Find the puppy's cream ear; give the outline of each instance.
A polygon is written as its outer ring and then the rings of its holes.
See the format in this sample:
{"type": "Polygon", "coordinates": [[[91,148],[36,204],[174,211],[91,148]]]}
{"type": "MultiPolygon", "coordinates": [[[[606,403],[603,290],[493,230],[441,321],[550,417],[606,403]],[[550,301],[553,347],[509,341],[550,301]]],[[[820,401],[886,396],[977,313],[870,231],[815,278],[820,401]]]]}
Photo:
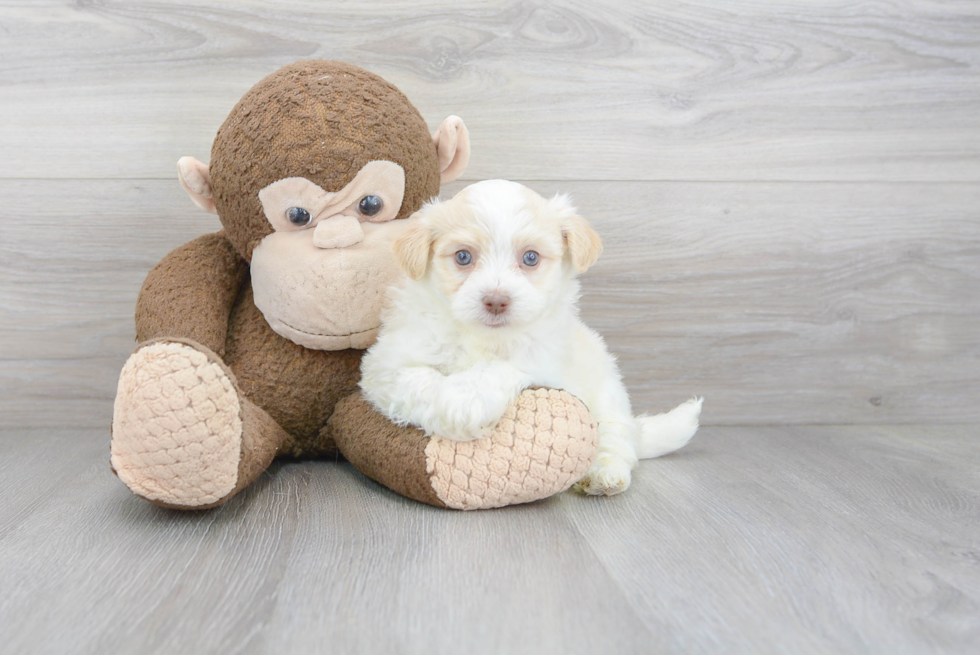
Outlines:
{"type": "Polygon", "coordinates": [[[602,243],[601,239],[584,218],[576,214],[574,214],[562,220],[562,233],[568,248],[573,265],[579,273],[585,273],[597,260],[602,251],[602,243]]]}
{"type": "Polygon", "coordinates": [[[422,278],[425,273],[429,258],[432,241],[432,237],[430,229],[414,218],[414,224],[394,242],[393,249],[396,262],[401,270],[411,279],[418,280],[422,278]]]}
{"type": "Polygon", "coordinates": [[[549,202],[561,218],[561,225],[562,235],[567,247],[573,266],[579,273],[583,273],[595,263],[602,251],[602,243],[601,239],[584,218],[577,214],[569,198],[565,195],[559,194],[552,198],[549,202]]]}

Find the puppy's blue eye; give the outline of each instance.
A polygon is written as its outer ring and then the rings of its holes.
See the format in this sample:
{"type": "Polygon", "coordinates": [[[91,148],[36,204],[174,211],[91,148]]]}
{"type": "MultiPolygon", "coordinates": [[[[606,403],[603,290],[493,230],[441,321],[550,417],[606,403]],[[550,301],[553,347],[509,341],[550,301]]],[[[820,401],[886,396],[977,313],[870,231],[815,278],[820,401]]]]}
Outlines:
{"type": "Polygon", "coordinates": [[[311,221],[311,214],[306,210],[299,207],[293,207],[286,210],[287,217],[291,224],[301,227],[308,225],[311,221]]]}
{"type": "Polygon", "coordinates": [[[539,261],[539,254],[534,251],[527,251],[523,256],[523,262],[525,266],[532,267],[536,266],[539,261]]]}
{"type": "Polygon", "coordinates": [[[472,261],[472,256],[470,252],[466,250],[460,250],[455,253],[455,260],[457,264],[461,266],[465,266],[469,265],[472,261]]]}
{"type": "Polygon", "coordinates": [[[373,216],[379,213],[383,207],[383,202],[380,197],[373,195],[368,195],[361,199],[358,206],[360,213],[366,216],[373,216]]]}

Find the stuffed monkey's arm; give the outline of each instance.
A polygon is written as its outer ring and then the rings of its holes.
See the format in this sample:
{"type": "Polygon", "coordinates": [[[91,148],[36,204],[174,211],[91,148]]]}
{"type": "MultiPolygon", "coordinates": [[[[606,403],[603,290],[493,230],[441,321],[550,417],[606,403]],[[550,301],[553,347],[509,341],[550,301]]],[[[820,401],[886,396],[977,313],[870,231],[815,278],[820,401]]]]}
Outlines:
{"type": "Polygon", "coordinates": [[[378,364],[377,353],[371,353],[363,361],[361,387],[370,401],[397,423],[419,426],[428,433],[459,441],[479,439],[487,435],[519,393],[531,383],[530,377],[504,362],[480,363],[462,372],[445,375],[428,366],[389,367],[378,364]]]}
{"type": "Polygon", "coordinates": [[[208,348],[223,358],[231,308],[247,276],[248,266],[225,236],[224,231],[202,236],[174,250],[161,260],[149,273],[141,289],[136,307],[136,329],[138,342],[164,337],[190,339],[208,348]]]}
{"type": "Polygon", "coordinates": [[[423,431],[410,426],[400,427],[391,422],[360,394],[355,394],[338,403],[328,425],[331,434],[342,454],[362,473],[401,494],[432,505],[461,509],[489,508],[532,501],[562,492],[585,475],[596,456],[598,444],[596,424],[583,404],[566,392],[552,389],[528,389],[521,393],[490,436],[482,440],[467,443],[425,436],[423,431]]]}

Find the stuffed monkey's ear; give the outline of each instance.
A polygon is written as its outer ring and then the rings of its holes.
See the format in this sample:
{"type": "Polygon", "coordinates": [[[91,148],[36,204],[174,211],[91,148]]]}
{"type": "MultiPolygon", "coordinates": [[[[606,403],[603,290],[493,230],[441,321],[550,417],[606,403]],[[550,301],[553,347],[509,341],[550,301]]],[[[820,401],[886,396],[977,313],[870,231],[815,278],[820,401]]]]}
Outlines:
{"type": "Polygon", "coordinates": [[[187,192],[194,204],[210,213],[217,213],[212,193],[208,166],[193,157],[186,156],[179,159],[178,164],[178,173],[181,186],[187,192]]]}
{"type": "Polygon", "coordinates": [[[419,280],[424,276],[428,263],[432,241],[431,230],[416,219],[415,224],[410,227],[394,242],[393,247],[396,262],[401,270],[412,280],[419,280]]]}
{"type": "Polygon", "coordinates": [[[446,184],[455,180],[461,175],[467,166],[470,154],[468,131],[461,118],[455,115],[447,117],[432,136],[433,141],[436,146],[441,174],[440,183],[446,184]]]}
{"type": "Polygon", "coordinates": [[[557,195],[550,201],[561,217],[561,229],[573,266],[579,273],[583,273],[595,263],[602,251],[602,242],[600,237],[584,218],[577,214],[568,197],[563,195],[557,195]]]}

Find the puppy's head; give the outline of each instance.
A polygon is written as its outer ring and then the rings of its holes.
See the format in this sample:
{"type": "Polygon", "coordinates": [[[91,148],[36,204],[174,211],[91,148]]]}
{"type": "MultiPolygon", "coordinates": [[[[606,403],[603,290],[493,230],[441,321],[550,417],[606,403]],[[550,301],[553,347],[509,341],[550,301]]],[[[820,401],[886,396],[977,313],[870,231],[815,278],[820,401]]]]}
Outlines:
{"type": "Polygon", "coordinates": [[[576,214],[567,197],[559,195],[547,200],[520,184],[501,180],[491,180],[468,186],[449,201],[426,204],[414,217],[416,223],[394,245],[396,262],[412,280],[425,280],[431,288],[447,298],[453,315],[460,322],[489,328],[520,327],[542,316],[558,302],[565,284],[594,263],[601,251],[601,240],[584,219],[576,214]]]}

